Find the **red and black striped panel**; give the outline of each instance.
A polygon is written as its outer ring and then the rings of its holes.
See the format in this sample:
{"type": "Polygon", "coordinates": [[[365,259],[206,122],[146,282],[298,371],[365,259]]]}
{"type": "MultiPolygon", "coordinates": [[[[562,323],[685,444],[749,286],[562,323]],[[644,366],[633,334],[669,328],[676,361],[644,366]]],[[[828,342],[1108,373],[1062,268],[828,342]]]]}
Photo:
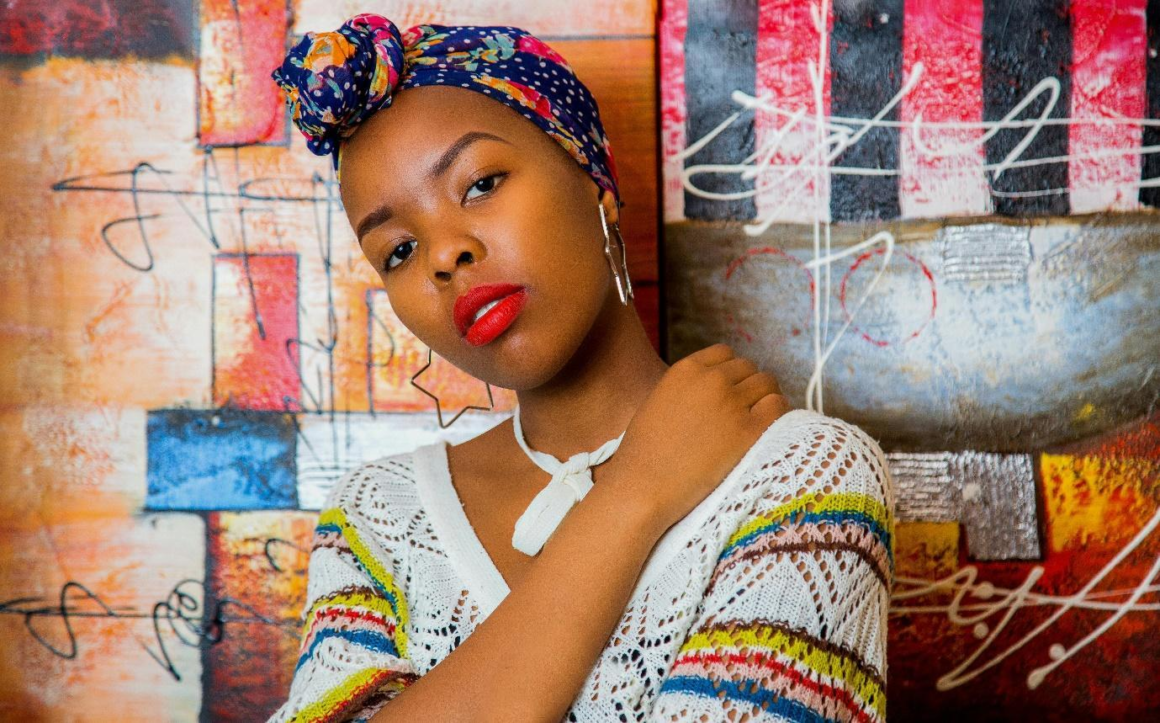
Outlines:
{"type": "Polygon", "coordinates": [[[738,108],[730,96],[735,89],[762,97],[775,111],[748,113],[685,162],[685,166],[705,163],[738,164],[767,147],[760,179],[742,180],[739,172],[697,175],[692,181],[698,188],[719,193],[751,191],[752,197],[724,202],[683,192],[683,217],[700,219],[857,220],[984,215],[1038,216],[1134,209],[1160,201],[1160,155],[1148,149],[1160,145],[1160,113],[1160,0],[877,0],[855,3],[832,2],[668,0],[666,8],[684,4],[688,15],[683,61],[685,145],[695,143],[738,108]],[[816,118],[829,123],[826,133],[860,133],[856,143],[838,152],[820,149],[816,118]],[[898,98],[908,80],[918,74],[915,85],[898,98]],[[867,129],[865,121],[881,114],[880,122],[867,129]],[[823,66],[815,82],[809,65],[823,66]],[[822,4],[830,11],[824,19],[816,17],[822,4]]]}

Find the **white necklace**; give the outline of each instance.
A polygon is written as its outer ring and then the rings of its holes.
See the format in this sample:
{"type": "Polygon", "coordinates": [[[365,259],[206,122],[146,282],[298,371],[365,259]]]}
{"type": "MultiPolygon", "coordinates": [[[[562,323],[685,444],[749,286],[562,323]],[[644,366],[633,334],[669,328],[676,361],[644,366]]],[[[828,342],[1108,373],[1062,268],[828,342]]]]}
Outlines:
{"type": "Polygon", "coordinates": [[[539,492],[516,522],[512,542],[514,548],[531,556],[536,555],[551,536],[573,506],[585,497],[594,485],[590,468],[609,458],[618,448],[625,433],[603,444],[595,451],[577,453],[564,462],[547,453],[531,450],[526,443],[520,421],[518,403],[514,411],[514,432],[519,445],[533,462],[552,477],[548,484],[539,492]]]}

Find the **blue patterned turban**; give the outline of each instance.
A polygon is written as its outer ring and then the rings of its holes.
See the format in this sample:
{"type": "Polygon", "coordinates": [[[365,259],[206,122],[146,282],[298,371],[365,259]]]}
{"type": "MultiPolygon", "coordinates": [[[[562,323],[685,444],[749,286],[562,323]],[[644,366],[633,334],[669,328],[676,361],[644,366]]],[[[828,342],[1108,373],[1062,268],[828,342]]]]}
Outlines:
{"type": "Polygon", "coordinates": [[[271,75],[284,90],[293,121],[307,139],[307,148],[317,155],[332,155],[337,173],[342,144],[373,112],[390,106],[395,94],[404,88],[428,85],[458,86],[479,92],[516,110],[559,143],[599,186],[610,191],[619,203],[617,173],[610,145],[602,125],[596,101],[562,56],[526,31],[510,26],[469,26],[417,25],[401,33],[394,23],[382,16],[366,13],[349,18],[336,32],[309,32],[290,50],[281,66],[271,75]]]}

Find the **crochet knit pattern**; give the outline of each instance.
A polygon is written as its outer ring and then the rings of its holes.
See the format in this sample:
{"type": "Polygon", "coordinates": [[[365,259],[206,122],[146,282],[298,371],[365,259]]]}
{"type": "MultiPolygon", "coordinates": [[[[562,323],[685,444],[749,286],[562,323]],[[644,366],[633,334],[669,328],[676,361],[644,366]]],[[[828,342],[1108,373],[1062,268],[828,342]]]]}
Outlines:
{"type": "MultiPolygon", "coordinates": [[[[650,555],[629,604],[564,721],[885,721],[887,611],[893,586],[895,492],[883,451],[863,430],[842,420],[799,408],[776,419],[717,488],[665,534],[650,555]]],[[[448,655],[499,605],[508,590],[464,515],[447,471],[445,441],[368,462],[344,475],[329,494],[317,526],[310,558],[302,643],[289,697],[269,721],[364,721],[448,655]]]]}

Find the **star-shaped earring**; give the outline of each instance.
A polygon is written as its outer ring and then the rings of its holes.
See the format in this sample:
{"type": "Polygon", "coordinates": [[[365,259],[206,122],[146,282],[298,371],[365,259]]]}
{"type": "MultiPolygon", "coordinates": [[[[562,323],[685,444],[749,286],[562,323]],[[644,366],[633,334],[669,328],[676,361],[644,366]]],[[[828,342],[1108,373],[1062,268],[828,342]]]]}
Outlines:
{"type": "Polygon", "coordinates": [[[489,402],[489,407],[485,407],[469,405],[465,407],[455,414],[450,421],[445,424],[443,422],[441,406],[439,398],[424,388],[415,381],[422,374],[431,366],[433,350],[429,347],[427,363],[414,374],[410,379],[410,384],[417,389],[434,400],[435,402],[439,424],[441,428],[445,429],[449,427],[465,412],[471,409],[483,411],[490,411],[494,409],[494,401],[490,384],[486,383],[489,402]]]}

